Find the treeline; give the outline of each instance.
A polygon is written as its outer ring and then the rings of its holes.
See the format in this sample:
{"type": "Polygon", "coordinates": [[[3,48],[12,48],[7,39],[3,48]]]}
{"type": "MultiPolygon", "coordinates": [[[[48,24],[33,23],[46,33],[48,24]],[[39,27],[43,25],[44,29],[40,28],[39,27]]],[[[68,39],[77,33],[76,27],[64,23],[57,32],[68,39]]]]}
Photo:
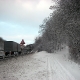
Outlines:
{"type": "Polygon", "coordinates": [[[61,50],[64,45],[67,45],[69,48],[70,54],[71,52],[71,57],[74,57],[75,59],[79,59],[80,55],[80,0],[55,0],[56,4],[54,7],[54,5],[49,7],[51,8],[49,9],[53,10],[53,13],[49,14],[51,15],[45,19],[44,20],[42,24],[40,26],[40,32],[41,36],[37,37],[35,40],[35,46],[38,51],[40,51],[44,50],[50,52],[54,52],[56,50],[61,50]]]}

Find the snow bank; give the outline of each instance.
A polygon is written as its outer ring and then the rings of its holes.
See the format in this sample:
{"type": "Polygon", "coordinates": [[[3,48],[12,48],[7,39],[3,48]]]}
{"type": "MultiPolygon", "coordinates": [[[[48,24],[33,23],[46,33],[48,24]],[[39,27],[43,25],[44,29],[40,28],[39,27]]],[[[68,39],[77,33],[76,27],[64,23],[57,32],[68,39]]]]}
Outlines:
{"type": "Polygon", "coordinates": [[[52,55],[62,64],[60,65],[64,66],[67,70],[68,71],[77,79],[75,80],[80,80],[80,74],[79,76],[80,72],[80,65],[69,59],[69,55],[70,57],[68,47],[66,47],[66,48],[59,52],[57,52],[54,54],[52,55]]]}

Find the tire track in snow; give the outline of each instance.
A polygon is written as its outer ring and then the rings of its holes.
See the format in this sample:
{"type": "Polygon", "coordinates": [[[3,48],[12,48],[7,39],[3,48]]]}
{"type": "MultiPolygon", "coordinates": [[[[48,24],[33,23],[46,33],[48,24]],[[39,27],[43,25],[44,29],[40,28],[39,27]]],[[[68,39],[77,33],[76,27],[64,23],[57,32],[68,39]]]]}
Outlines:
{"type": "Polygon", "coordinates": [[[65,69],[57,59],[53,57],[49,57],[48,60],[48,64],[49,76],[49,80],[76,80],[71,74],[68,70],[65,69]]]}
{"type": "Polygon", "coordinates": [[[47,80],[53,80],[52,75],[53,77],[52,70],[52,65],[51,67],[50,62],[48,58],[47,59],[47,70],[48,68],[47,75],[47,80]]]}

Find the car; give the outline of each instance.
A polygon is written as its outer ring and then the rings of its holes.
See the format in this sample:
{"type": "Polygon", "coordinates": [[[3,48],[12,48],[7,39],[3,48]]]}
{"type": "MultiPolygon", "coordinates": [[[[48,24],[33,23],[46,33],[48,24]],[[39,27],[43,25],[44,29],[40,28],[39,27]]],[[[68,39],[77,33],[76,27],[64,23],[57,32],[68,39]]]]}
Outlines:
{"type": "Polygon", "coordinates": [[[4,60],[5,56],[5,52],[2,50],[0,50],[0,58],[3,58],[4,60]]]}

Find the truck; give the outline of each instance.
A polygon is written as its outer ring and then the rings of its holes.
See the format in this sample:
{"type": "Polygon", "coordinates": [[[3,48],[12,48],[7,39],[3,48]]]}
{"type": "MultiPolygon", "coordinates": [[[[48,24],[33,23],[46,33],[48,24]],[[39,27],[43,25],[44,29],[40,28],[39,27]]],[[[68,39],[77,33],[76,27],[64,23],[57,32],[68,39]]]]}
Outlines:
{"type": "Polygon", "coordinates": [[[4,50],[5,56],[12,56],[16,55],[21,54],[21,49],[20,44],[17,43],[13,41],[4,41],[4,50]]]}
{"type": "Polygon", "coordinates": [[[21,54],[21,55],[31,53],[31,51],[32,51],[34,47],[33,44],[28,44],[30,45],[23,46],[23,47],[22,49],[21,45],[16,42],[12,41],[5,41],[1,44],[0,45],[0,57],[4,58],[7,57],[13,56],[17,56],[21,54]]]}

